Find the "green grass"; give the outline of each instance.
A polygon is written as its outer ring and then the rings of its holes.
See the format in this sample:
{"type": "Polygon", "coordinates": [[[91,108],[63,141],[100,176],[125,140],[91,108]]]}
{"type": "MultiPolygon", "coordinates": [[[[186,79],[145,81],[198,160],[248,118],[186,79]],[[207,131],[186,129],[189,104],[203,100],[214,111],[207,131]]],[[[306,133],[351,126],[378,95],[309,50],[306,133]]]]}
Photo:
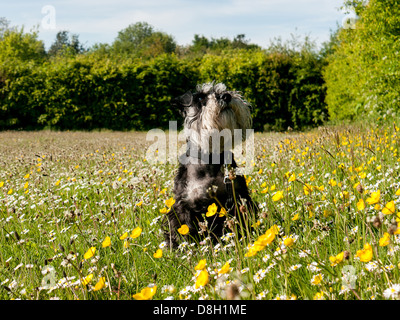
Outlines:
{"type": "Polygon", "coordinates": [[[206,241],[199,244],[183,242],[179,248],[171,251],[163,246],[163,237],[160,229],[161,209],[166,208],[165,201],[173,197],[173,179],[176,165],[166,164],[151,165],[144,157],[148,144],[145,133],[92,132],[0,132],[0,299],[129,299],[149,286],[157,286],[153,299],[223,299],[235,296],[244,299],[386,299],[384,293],[393,288],[391,299],[398,299],[400,235],[396,235],[400,184],[399,128],[394,124],[379,128],[362,126],[326,127],[305,133],[255,134],[255,154],[253,174],[246,176],[253,198],[260,204],[260,214],[255,217],[248,213],[246,224],[255,226],[242,240],[233,235],[223,238],[218,245],[206,241]],[[279,230],[272,240],[253,255],[249,254],[255,241],[273,226],[279,230]],[[207,283],[195,288],[196,278],[200,271],[195,269],[201,259],[206,259],[207,283]],[[365,263],[356,254],[367,242],[372,246],[372,257],[365,263]],[[346,270],[356,277],[353,288],[345,287],[343,277],[346,270]],[[380,190],[379,206],[366,203],[372,192],[380,190]],[[137,238],[119,239],[126,232],[130,235],[137,226],[143,230],[137,238]],[[395,213],[383,214],[382,209],[392,201],[396,208],[395,213]],[[389,244],[381,246],[378,241],[389,232],[389,244]],[[102,276],[107,284],[99,290],[93,290],[102,276]],[[96,248],[94,256],[85,260],[84,255],[92,247],[96,248]],[[330,258],[342,253],[337,264],[332,265],[330,258]],[[109,236],[112,244],[103,248],[101,243],[109,236]],[[273,197],[280,190],[283,198],[274,202],[273,197]],[[365,203],[365,209],[356,208],[361,198],[365,203]],[[162,248],[162,256],[156,259],[153,253],[162,248]],[[364,190],[355,188],[359,182],[364,190]],[[85,286],[82,281],[91,277],[85,286]]]}

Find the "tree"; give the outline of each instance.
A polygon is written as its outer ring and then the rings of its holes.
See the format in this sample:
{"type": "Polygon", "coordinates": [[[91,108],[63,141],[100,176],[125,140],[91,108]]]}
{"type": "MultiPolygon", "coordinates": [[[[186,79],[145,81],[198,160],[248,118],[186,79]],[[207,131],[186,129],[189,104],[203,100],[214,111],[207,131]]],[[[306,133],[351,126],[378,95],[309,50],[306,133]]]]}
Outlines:
{"type": "Polygon", "coordinates": [[[139,22],[131,25],[120,31],[112,46],[114,51],[119,55],[126,56],[148,58],[154,57],[164,53],[173,53],[176,48],[176,43],[172,36],[162,32],[156,32],[152,26],[145,22],[139,22]]]}
{"type": "Polygon", "coordinates": [[[345,8],[354,10],[358,17],[354,28],[342,27],[338,33],[334,52],[328,56],[328,65],[325,71],[324,76],[327,86],[327,95],[326,99],[331,119],[341,120],[346,119],[383,119],[389,116],[395,116],[400,114],[400,63],[399,59],[400,45],[400,0],[370,0],[369,2],[360,0],[345,1],[345,8]]]}
{"type": "Polygon", "coordinates": [[[69,32],[64,30],[65,31],[59,31],[56,36],[56,39],[51,46],[48,52],[49,56],[55,56],[62,55],[66,53],[74,54],[78,54],[84,52],[84,46],[80,43],[78,35],[74,34],[69,35],[69,32]]]}

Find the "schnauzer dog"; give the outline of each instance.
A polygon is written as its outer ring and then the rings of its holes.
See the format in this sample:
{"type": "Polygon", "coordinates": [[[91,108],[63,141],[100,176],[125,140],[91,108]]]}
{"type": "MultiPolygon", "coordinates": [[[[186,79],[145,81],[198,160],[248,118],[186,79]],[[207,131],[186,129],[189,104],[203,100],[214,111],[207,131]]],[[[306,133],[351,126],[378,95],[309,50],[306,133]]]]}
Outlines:
{"type": "Polygon", "coordinates": [[[245,221],[248,214],[257,212],[257,206],[251,199],[244,177],[236,172],[237,165],[231,151],[233,137],[241,144],[246,138],[244,132],[252,127],[252,122],[249,103],[236,91],[227,91],[225,84],[212,82],[198,85],[195,93],[188,92],[181,96],[172,100],[172,104],[179,109],[184,118],[184,131],[187,143],[187,152],[179,157],[180,162],[174,184],[175,203],[165,217],[163,223],[165,239],[169,247],[176,247],[181,236],[177,230],[184,224],[188,226],[189,232],[183,237],[200,240],[202,235],[210,235],[212,239],[217,240],[222,236],[227,225],[233,232],[235,224],[245,221]],[[214,210],[215,214],[206,214],[210,205],[214,210]],[[220,144],[223,139],[225,144],[220,144]]]}

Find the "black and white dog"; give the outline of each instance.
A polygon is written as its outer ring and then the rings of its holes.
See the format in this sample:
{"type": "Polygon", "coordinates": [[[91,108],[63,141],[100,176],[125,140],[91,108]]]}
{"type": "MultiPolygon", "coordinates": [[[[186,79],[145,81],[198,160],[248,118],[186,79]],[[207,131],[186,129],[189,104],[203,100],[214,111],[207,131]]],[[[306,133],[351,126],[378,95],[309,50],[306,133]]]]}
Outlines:
{"type": "Polygon", "coordinates": [[[187,143],[187,152],[179,158],[179,167],[174,182],[175,203],[163,220],[163,226],[166,243],[171,247],[175,247],[182,236],[177,231],[183,225],[187,225],[190,231],[184,237],[191,239],[200,239],[200,234],[209,235],[215,240],[221,237],[227,225],[233,232],[234,225],[245,221],[248,214],[256,214],[257,207],[251,198],[244,177],[236,172],[237,165],[233,159],[232,142],[235,137],[236,143],[242,143],[247,136],[243,133],[252,126],[250,106],[238,92],[226,90],[226,86],[221,83],[216,84],[212,82],[198,85],[195,93],[188,92],[172,101],[172,104],[178,108],[184,117],[184,130],[187,143]],[[206,214],[210,205],[215,209],[214,203],[217,207],[216,213],[207,217],[206,214]]]}

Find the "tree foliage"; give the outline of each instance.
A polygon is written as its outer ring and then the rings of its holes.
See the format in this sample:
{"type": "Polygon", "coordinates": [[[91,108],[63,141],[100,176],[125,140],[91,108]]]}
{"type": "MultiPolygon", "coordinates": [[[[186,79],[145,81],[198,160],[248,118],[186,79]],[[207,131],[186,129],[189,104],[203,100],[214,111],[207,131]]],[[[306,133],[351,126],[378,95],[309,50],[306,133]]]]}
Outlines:
{"type": "Polygon", "coordinates": [[[302,129],[323,123],[328,118],[324,100],[326,89],[321,75],[326,60],[308,39],[289,44],[275,43],[265,50],[249,42],[244,35],[238,35],[232,39],[224,38],[216,39],[195,35],[191,45],[183,47],[176,44],[172,36],[155,30],[148,23],[136,23],[122,30],[112,44],[98,44],[85,51],[76,35],[71,35],[66,31],[59,32],[48,52],[44,50],[43,43],[37,39],[37,33],[5,29],[0,42],[0,129],[32,129],[51,128],[65,130],[105,128],[115,130],[146,130],[157,127],[168,128],[168,122],[180,118],[179,112],[169,105],[171,99],[189,90],[193,90],[198,83],[211,81],[224,82],[230,90],[240,91],[251,104],[255,130],[285,130],[290,126],[295,129],[302,129]]]}
{"type": "Polygon", "coordinates": [[[398,116],[400,108],[400,1],[392,0],[374,0],[366,1],[345,1],[346,8],[354,10],[358,17],[355,28],[341,28],[338,33],[334,52],[328,57],[328,64],[324,76],[327,87],[327,96],[326,100],[331,118],[336,120],[365,118],[376,119],[383,119],[390,116],[398,116]]]}

